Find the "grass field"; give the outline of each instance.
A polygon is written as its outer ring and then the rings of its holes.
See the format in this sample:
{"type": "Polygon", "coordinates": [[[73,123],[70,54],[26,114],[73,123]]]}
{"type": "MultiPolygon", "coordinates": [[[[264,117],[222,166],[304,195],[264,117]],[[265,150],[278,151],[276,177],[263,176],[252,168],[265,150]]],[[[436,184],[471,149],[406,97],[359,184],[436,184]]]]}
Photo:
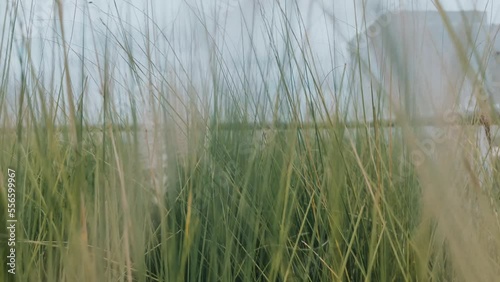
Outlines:
{"type": "MultiPolygon", "coordinates": [[[[215,40],[208,64],[210,71],[204,82],[196,84],[190,75],[198,66],[163,64],[162,52],[146,32],[133,44],[124,25],[116,34],[108,33],[102,50],[96,45],[97,63],[87,66],[86,56],[92,56],[90,51],[72,46],[64,36],[57,37],[51,50],[59,59],[47,63],[53,72],[42,71],[32,59],[29,36],[15,41],[15,14],[9,9],[1,36],[0,65],[0,188],[0,280],[5,281],[495,281],[500,275],[500,238],[498,173],[495,167],[486,172],[474,140],[478,130],[459,123],[452,126],[437,120],[435,126],[442,133],[436,138],[422,136],[403,113],[395,113],[399,125],[392,127],[380,118],[352,123],[346,118],[349,104],[337,103],[342,95],[371,95],[367,93],[352,93],[343,82],[348,69],[339,72],[331,91],[324,89],[311,49],[286,23],[275,33],[266,21],[270,60],[263,63],[249,53],[248,60],[253,67],[230,68],[215,40]],[[92,94],[91,79],[95,84],[102,107],[90,117],[86,97],[92,94]],[[15,194],[15,246],[9,246],[10,207],[11,194],[15,194]],[[15,276],[8,272],[11,247],[15,247],[15,276]],[[80,62],[69,61],[75,53],[85,59],[80,62]],[[118,100],[126,100],[127,110],[123,111],[118,100]],[[113,42],[120,42],[121,49],[113,51],[113,42]]],[[[52,23],[55,31],[70,29],[62,19],[52,23]]],[[[62,3],[56,2],[53,9],[62,17],[62,3]]],[[[150,18],[145,30],[158,29],[150,18]]],[[[278,13],[282,24],[287,22],[286,13],[278,13]]]]}

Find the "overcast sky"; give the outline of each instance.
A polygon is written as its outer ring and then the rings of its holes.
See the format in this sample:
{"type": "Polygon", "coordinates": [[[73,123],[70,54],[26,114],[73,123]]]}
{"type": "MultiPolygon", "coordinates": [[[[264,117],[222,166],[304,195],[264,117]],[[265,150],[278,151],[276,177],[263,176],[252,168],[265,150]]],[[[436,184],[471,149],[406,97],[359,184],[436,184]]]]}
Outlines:
{"type": "MultiPolygon", "coordinates": [[[[175,29],[186,34],[193,34],[201,26],[194,24],[204,17],[209,23],[215,21],[214,16],[218,14],[219,33],[223,33],[229,40],[236,43],[240,40],[242,19],[251,18],[255,12],[256,3],[261,3],[262,10],[271,10],[275,0],[116,0],[117,10],[112,0],[64,0],[66,23],[75,24],[76,28],[82,25],[82,15],[87,14],[95,21],[94,28],[99,25],[101,20],[111,26],[116,23],[116,17],[119,12],[123,21],[130,28],[143,29],[145,13],[153,17],[155,22],[164,30],[175,29]]],[[[332,1],[320,0],[300,0],[298,5],[312,43],[316,46],[319,53],[331,41],[333,34],[338,41],[353,37],[356,31],[355,15],[354,10],[358,10],[357,18],[361,20],[360,13],[362,6],[366,7],[366,20],[370,22],[389,9],[419,9],[436,10],[432,0],[336,0],[332,1]]],[[[41,29],[43,33],[54,17],[53,8],[54,0],[21,0],[22,5],[21,10],[28,11],[25,15],[25,19],[31,16],[33,24],[32,28],[41,29]]],[[[440,0],[446,10],[474,9],[487,11],[491,22],[500,22],[500,1],[492,0],[440,0]]],[[[18,2],[13,0],[0,2],[3,11],[7,2],[18,2]]],[[[291,3],[295,0],[286,0],[279,3],[291,3]]]]}
{"type": "MultiPolygon", "coordinates": [[[[202,63],[208,56],[211,40],[223,45],[230,59],[235,60],[246,57],[241,52],[248,43],[248,33],[243,28],[245,24],[253,27],[257,32],[253,40],[258,58],[264,60],[269,58],[269,45],[266,41],[266,24],[262,18],[271,19],[273,14],[279,14],[276,3],[289,10],[294,28],[299,28],[298,21],[302,23],[309,40],[313,55],[321,63],[322,72],[325,76],[337,67],[343,65],[348,59],[343,45],[356,34],[356,15],[360,26],[362,7],[366,6],[365,15],[368,24],[387,11],[396,9],[411,10],[436,10],[435,6],[431,0],[364,0],[365,4],[360,0],[283,0],[279,1],[267,0],[115,0],[64,0],[64,19],[67,37],[71,42],[72,53],[69,58],[77,67],[83,44],[89,53],[104,46],[105,38],[111,36],[118,41],[122,40],[120,30],[121,26],[129,32],[139,46],[144,39],[146,18],[150,17],[156,25],[154,29],[158,47],[163,44],[170,44],[183,63],[191,64],[195,61],[201,71],[206,64],[202,63]],[[163,43],[162,36],[172,41],[163,43]],[[86,27],[85,36],[82,35],[82,27],[86,27]],[[193,59],[193,54],[197,56],[202,59],[193,59]],[[297,3],[295,7],[289,3],[297,3]],[[98,41],[93,43],[92,38],[98,41]]],[[[58,58],[50,59],[49,51],[54,49],[53,19],[55,18],[53,7],[55,0],[0,0],[0,13],[4,13],[7,3],[20,3],[18,22],[25,27],[23,32],[18,28],[19,37],[29,27],[33,41],[33,61],[40,60],[40,69],[50,68],[49,64],[58,58]]],[[[500,23],[500,0],[441,0],[442,5],[447,10],[474,9],[488,12],[490,22],[500,23]]],[[[91,83],[93,71],[89,71],[91,83]]],[[[114,75],[127,76],[118,72],[114,75]]],[[[279,27],[279,23],[274,23],[274,27],[279,27]]]]}

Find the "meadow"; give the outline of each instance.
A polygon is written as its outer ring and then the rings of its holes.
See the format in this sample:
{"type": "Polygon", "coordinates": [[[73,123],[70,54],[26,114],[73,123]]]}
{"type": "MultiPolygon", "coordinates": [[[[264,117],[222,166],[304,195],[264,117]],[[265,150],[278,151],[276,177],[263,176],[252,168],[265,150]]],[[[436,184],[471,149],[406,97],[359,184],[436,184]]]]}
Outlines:
{"type": "MultiPolygon", "coordinates": [[[[176,56],[171,49],[163,50],[156,42],[182,39],[164,37],[147,13],[141,38],[130,36],[128,27],[118,19],[118,32],[105,31],[104,38],[93,51],[70,44],[67,34],[61,1],[52,6],[59,19],[52,22],[54,41],[49,50],[58,59],[38,64],[28,35],[17,40],[15,4],[8,9],[0,40],[0,188],[0,281],[496,281],[500,274],[499,174],[495,166],[484,166],[474,145],[475,132],[466,119],[434,120],[435,126],[445,132],[437,137],[425,137],[403,112],[395,111],[396,125],[375,114],[367,120],[349,120],[350,95],[374,96],[369,91],[358,93],[348,85],[349,66],[338,67],[328,89],[307,39],[300,16],[292,18],[278,2],[275,6],[277,17],[263,23],[268,56],[263,62],[254,52],[250,26],[241,29],[249,34],[247,62],[238,67],[227,61],[222,50],[225,44],[207,36],[211,48],[205,74],[194,74],[199,66],[192,59],[192,65],[169,64],[164,56],[176,56]],[[16,258],[15,276],[9,273],[8,220],[9,184],[15,182],[16,258]],[[414,152],[425,152],[416,165],[414,152]],[[15,181],[10,180],[10,170],[15,171],[15,181]],[[99,108],[88,96],[99,99],[99,108]]],[[[372,109],[380,104],[373,100],[372,109]]]]}

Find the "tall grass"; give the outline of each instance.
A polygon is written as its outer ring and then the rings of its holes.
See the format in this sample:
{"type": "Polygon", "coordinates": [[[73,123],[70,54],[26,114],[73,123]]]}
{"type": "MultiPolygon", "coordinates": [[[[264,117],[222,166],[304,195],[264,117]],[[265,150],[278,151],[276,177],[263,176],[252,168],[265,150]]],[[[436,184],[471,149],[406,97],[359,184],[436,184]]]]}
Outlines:
{"type": "MultiPolygon", "coordinates": [[[[384,128],[384,116],[374,112],[352,128],[348,126],[349,95],[366,95],[374,109],[380,106],[373,89],[360,93],[346,86],[348,68],[338,68],[328,88],[308,37],[298,5],[272,4],[272,14],[256,4],[255,13],[260,15],[267,53],[264,60],[258,55],[252,23],[244,21],[241,28],[247,39],[244,64],[227,54],[227,43],[210,33],[209,22],[195,7],[191,7],[205,31],[207,45],[212,47],[206,63],[191,59],[187,66],[175,47],[182,35],[164,33],[146,8],[144,30],[132,30],[118,10],[103,21],[106,27],[99,32],[95,22],[84,16],[81,28],[94,44],[78,46],[66,35],[74,27],[67,24],[61,0],[53,8],[59,19],[52,23],[54,39],[51,50],[57,60],[37,65],[29,34],[16,41],[16,27],[21,19],[16,9],[28,8],[9,5],[1,37],[0,116],[2,131],[0,138],[1,225],[6,227],[6,168],[17,170],[17,266],[15,278],[6,272],[5,228],[0,233],[2,248],[0,276],[7,280],[26,281],[494,281],[499,274],[498,192],[493,179],[498,177],[496,170],[481,179],[470,156],[477,151],[470,128],[461,124],[450,130],[448,124],[435,123],[447,131],[448,140],[431,143],[439,158],[427,157],[421,165],[412,165],[412,152],[418,151],[422,136],[403,111],[394,110],[401,130],[384,128]],[[93,105],[89,97],[101,99],[100,107],[93,105]],[[106,28],[114,22],[118,30],[106,28]]],[[[391,91],[379,81],[381,94],[391,91]]],[[[467,69],[467,56],[460,59],[467,69]]]]}

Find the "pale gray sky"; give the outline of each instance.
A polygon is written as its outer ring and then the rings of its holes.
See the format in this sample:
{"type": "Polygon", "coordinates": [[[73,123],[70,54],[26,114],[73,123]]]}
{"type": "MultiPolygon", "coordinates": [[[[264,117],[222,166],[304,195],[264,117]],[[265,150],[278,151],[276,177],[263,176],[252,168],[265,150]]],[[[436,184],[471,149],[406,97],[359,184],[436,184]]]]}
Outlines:
{"type": "MultiPolygon", "coordinates": [[[[224,54],[226,60],[234,62],[247,56],[242,52],[248,52],[249,34],[244,30],[245,24],[255,29],[254,41],[256,58],[263,61],[273,58],[269,51],[269,39],[265,33],[267,24],[278,30],[280,26],[279,20],[272,23],[273,16],[280,13],[276,3],[280,4],[291,16],[293,28],[300,29],[307,34],[311,47],[311,52],[320,64],[321,69],[319,75],[327,77],[335,68],[344,64],[348,59],[343,45],[356,34],[355,9],[359,20],[363,4],[367,7],[365,12],[367,22],[372,21],[389,9],[419,9],[436,10],[432,0],[334,0],[288,0],[284,1],[262,0],[115,0],[65,0],[64,21],[66,25],[67,40],[71,42],[70,59],[78,74],[82,51],[86,50],[86,57],[90,65],[96,62],[96,58],[103,55],[106,38],[112,38],[113,44],[124,40],[119,28],[122,27],[132,35],[131,39],[138,61],[143,50],[139,49],[144,42],[146,16],[151,17],[156,25],[151,36],[154,46],[163,51],[168,49],[175,50],[175,57],[171,52],[165,55],[172,64],[192,65],[199,73],[191,75],[204,81],[203,72],[208,69],[207,59],[214,40],[224,54]],[[81,34],[85,26],[85,37],[81,34]],[[298,26],[301,21],[304,26],[298,26]]],[[[54,0],[9,0],[0,2],[0,13],[3,14],[8,3],[21,3],[17,26],[24,25],[24,31],[18,30],[18,35],[27,34],[27,25],[33,38],[33,60],[39,63],[40,71],[50,71],[53,61],[61,58],[50,59],[50,52],[57,49],[57,45],[52,22],[55,17],[53,8],[54,0]]],[[[500,1],[492,0],[442,0],[443,7],[448,10],[473,9],[487,11],[491,22],[500,22],[500,1]]],[[[116,66],[114,75],[127,81],[128,69],[125,64],[122,68],[116,66]]],[[[110,49],[117,60],[123,55],[116,51],[121,48],[117,44],[110,49]]],[[[89,86],[94,80],[96,88],[98,79],[92,76],[96,72],[89,69],[89,86]]],[[[100,100],[97,95],[89,100],[100,100]]]]}
{"type": "MultiPolygon", "coordinates": [[[[114,2],[110,0],[64,0],[66,22],[74,24],[77,32],[82,23],[83,14],[87,14],[94,22],[93,28],[103,31],[105,26],[100,21],[105,22],[107,27],[119,26],[117,16],[119,12],[126,29],[134,29],[143,30],[144,24],[144,12],[148,9],[147,14],[153,17],[155,22],[166,31],[174,29],[180,34],[195,34],[202,29],[201,19],[210,23],[218,22],[218,36],[224,35],[234,47],[242,41],[241,28],[244,19],[251,19],[255,13],[256,3],[261,3],[262,10],[269,12],[275,4],[273,0],[155,0],[116,0],[118,9],[115,9],[114,2]],[[89,1],[88,11],[82,12],[89,1]],[[216,12],[218,16],[217,21],[215,17],[216,12]]],[[[363,6],[367,7],[365,12],[367,21],[371,21],[388,9],[423,9],[434,10],[435,6],[431,0],[337,0],[333,1],[319,0],[302,0],[297,2],[313,46],[321,57],[321,53],[330,46],[334,37],[337,44],[355,35],[355,6],[358,10],[358,18],[361,19],[360,12],[363,6]]],[[[47,34],[47,29],[50,25],[50,20],[54,17],[52,0],[21,0],[22,10],[27,11],[23,19],[32,18],[34,33],[47,34]]],[[[440,0],[444,7],[449,10],[470,9],[486,10],[492,22],[500,22],[500,1],[488,0],[440,0]]],[[[1,1],[2,11],[8,1],[1,1]]],[[[255,24],[262,27],[262,22],[256,20],[255,24]]],[[[281,3],[291,3],[295,1],[281,1],[281,3]]],[[[213,26],[211,31],[215,33],[213,26]]]]}

